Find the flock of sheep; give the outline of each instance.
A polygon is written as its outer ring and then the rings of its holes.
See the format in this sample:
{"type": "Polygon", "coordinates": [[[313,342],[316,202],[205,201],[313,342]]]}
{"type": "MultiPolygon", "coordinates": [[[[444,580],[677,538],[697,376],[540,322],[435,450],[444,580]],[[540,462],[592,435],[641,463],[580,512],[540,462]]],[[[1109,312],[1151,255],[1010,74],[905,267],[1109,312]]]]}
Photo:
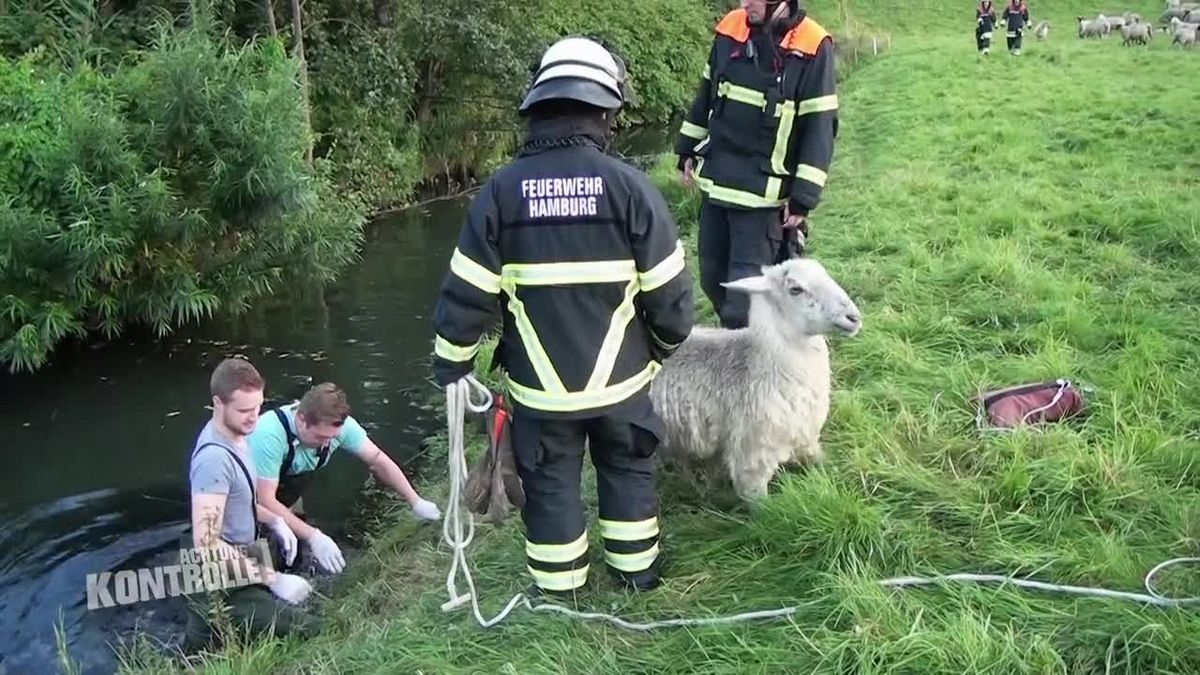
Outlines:
{"type": "MultiPolygon", "coordinates": [[[[1083,39],[1092,38],[1100,39],[1115,31],[1120,31],[1123,39],[1121,43],[1127,46],[1133,44],[1147,45],[1153,36],[1154,28],[1150,23],[1143,22],[1138,13],[1126,12],[1118,16],[1110,16],[1103,14],[1091,19],[1081,16],[1077,17],[1078,24],[1078,36],[1083,39]]],[[[1182,0],[1167,0],[1166,8],[1160,18],[1162,24],[1159,28],[1160,32],[1172,34],[1172,47],[1176,44],[1185,49],[1192,47],[1196,44],[1197,30],[1200,26],[1200,2],[1182,2],[1182,0]]]]}

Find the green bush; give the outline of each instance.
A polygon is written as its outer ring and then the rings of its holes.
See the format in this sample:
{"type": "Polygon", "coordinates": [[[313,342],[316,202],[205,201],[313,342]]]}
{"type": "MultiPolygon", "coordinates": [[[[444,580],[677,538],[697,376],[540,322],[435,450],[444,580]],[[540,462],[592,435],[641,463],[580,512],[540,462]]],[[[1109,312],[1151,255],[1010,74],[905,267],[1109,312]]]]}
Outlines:
{"type": "Polygon", "coordinates": [[[640,0],[617,4],[588,0],[572,3],[544,0],[520,3],[449,0],[431,5],[410,0],[385,2],[389,16],[405,18],[381,22],[379,4],[371,0],[351,0],[338,3],[317,3],[308,9],[306,38],[313,84],[314,124],[322,139],[318,146],[338,165],[338,180],[367,196],[373,204],[383,205],[406,200],[421,181],[444,176],[448,185],[485,173],[506,160],[522,128],[515,112],[543,50],[566,34],[585,34],[601,40],[628,61],[635,96],[623,115],[626,123],[663,123],[690,102],[717,15],[702,0],[640,0]]]}
{"type": "Polygon", "coordinates": [[[534,28],[539,46],[547,46],[559,37],[569,34],[583,34],[599,40],[622,57],[628,68],[635,99],[625,112],[626,120],[631,122],[664,123],[690,103],[705,62],[718,14],[711,6],[698,0],[639,0],[617,3],[600,0],[580,0],[569,4],[551,0],[538,0],[541,5],[534,28]]]}
{"type": "Polygon", "coordinates": [[[111,336],[130,323],[145,323],[161,335],[180,324],[223,310],[239,310],[299,269],[304,278],[329,279],[356,253],[364,210],[353,197],[338,198],[325,165],[309,168],[305,159],[308,138],[294,63],[273,40],[238,49],[226,47],[202,29],[163,33],[142,58],[105,76],[84,63],[69,73],[37,62],[36,53],[19,61],[0,60],[0,250],[0,361],[13,370],[36,370],[60,341],[97,330],[111,336]]]}
{"type": "MultiPolygon", "coordinates": [[[[589,0],[567,3],[560,0],[497,1],[451,0],[431,4],[408,0],[314,0],[304,4],[302,17],[309,75],[315,154],[332,162],[332,179],[376,208],[408,202],[421,184],[453,189],[488,172],[507,159],[522,129],[515,111],[543,49],[569,33],[596,37],[622,55],[630,67],[633,95],[622,119],[627,124],[662,124],[685,107],[691,97],[719,10],[707,0],[634,0],[617,4],[589,0]]],[[[215,14],[229,32],[224,38],[237,45],[263,38],[269,33],[260,3],[196,0],[190,6],[171,0],[139,0],[103,10],[84,0],[11,0],[10,13],[0,25],[0,52],[17,57],[42,48],[46,59],[72,69],[83,63],[110,74],[126,59],[152,52],[155,20],[165,14],[184,24],[195,14],[215,14]]],[[[287,3],[276,3],[276,22],[285,45],[293,45],[287,3]]]]}

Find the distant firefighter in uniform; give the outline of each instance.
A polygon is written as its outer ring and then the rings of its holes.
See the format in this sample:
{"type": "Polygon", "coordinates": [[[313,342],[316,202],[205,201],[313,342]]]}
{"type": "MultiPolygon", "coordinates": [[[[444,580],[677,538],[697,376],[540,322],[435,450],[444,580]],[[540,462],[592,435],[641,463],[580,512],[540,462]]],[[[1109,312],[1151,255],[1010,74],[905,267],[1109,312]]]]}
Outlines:
{"type": "Polygon", "coordinates": [[[976,19],[977,23],[975,32],[978,52],[985,55],[989,53],[993,33],[997,19],[992,0],[982,0],[976,10],[976,19]]]}
{"type": "Polygon", "coordinates": [[[1007,27],[1007,45],[1011,55],[1020,55],[1024,28],[1030,23],[1027,5],[1024,0],[1010,0],[1010,4],[1006,7],[1003,17],[1006,21],[1007,27]]]}
{"type": "Polygon", "coordinates": [[[691,332],[694,319],[692,284],[678,230],[662,196],[642,172],[605,154],[615,116],[624,103],[625,66],[600,44],[584,38],[566,38],[548,48],[519,111],[528,119],[528,131],[515,159],[488,179],[470,207],[435,312],[434,373],[440,385],[446,386],[470,374],[481,340],[502,309],[503,329],[496,355],[508,376],[508,392],[514,402],[512,440],[526,501],[522,509],[527,567],[539,593],[571,594],[586,583],[589,570],[588,536],[580,485],[585,442],[596,470],[600,529],[607,568],[627,586],[645,591],[660,584],[660,536],[654,454],[665,431],[647,392],[662,363],[691,332]]]}

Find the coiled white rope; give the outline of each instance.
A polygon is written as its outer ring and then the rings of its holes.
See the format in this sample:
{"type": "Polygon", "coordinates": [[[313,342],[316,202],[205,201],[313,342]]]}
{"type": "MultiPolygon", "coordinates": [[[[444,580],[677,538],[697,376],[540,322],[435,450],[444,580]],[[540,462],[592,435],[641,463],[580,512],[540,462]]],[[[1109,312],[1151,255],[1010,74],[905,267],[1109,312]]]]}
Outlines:
{"type": "MultiPolygon", "coordinates": [[[[440,606],[447,613],[470,601],[477,623],[486,629],[501,622],[519,605],[533,611],[552,612],[583,620],[603,620],[625,629],[641,631],[680,626],[709,626],[789,616],[799,611],[800,606],[748,612],[727,616],[699,618],[682,618],[640,623],[602,612],[580,612],[554,603],[544,602],[534,605],[525,593],[515,594],[493,619],[484,619],[479,606],[477,592],[469,568],[466,550],[474,535],[474,515],[463,508],[462,490],[469,474],[465,454],[465,410],[484,414],[492,404],[491,392],[472,376],[468,376],[446,387],[449,451],[450,493],[443,520],[443,539],[453,550],[453,560],[447,579],[448,601],[440,606]],[[456,578],[460,569],[469,589],[467,593],[458,593],[456,578]],[[471,398],[472,390],[482,395],[483,403],[475,403],[471,398]],[[464,533],[464,510],[466,523],[464,533]]],[[[1109,590],[1103,588],[1062,585],[998,575],[962,573],[930,577],[907,576],[880,580],[880,586],[896,588],[937,584],[949,581],[1010,584],[1018,587],[1096,597],[1126,600],[1164,607],[1200,604],[1200,597],[1169,598],[1158,593],[1153,584],[1154,576],[1168,567],[1183,563],[1200,563],[1200,558],[1174,558],[1155,566],[1143,579],[1148,594],[1109,590]]]]}
{"type": "Polygon", "coordinates": [[[468,468],[465,455],[465,410],[477,413],[485,413],[493,403],[490,391],[470,375],[446,387],[449,452],[450,495],[443,519],[443,538],[453,550],[453,560],[447,579],[447,591],[450,599],[442,605],[443,611],[451,611],[470,601],[477,621],[485,628],[494,625],[504,619],[524,597],[522,593],[513,597],[503,611],[491,620],[484,620],[479,607],[478,597],[468,564],[466,550],[474,536],[474,518],[468,509],[465,514],[467,524],[464,536],[462,490],[468,476],[468,468]],[[460,567],[469,589],[467,594],[459,594],[455,580],[460,567]],[[483,402],[477,404],[471,400],[471,389],[482,394],[483,402]]]}

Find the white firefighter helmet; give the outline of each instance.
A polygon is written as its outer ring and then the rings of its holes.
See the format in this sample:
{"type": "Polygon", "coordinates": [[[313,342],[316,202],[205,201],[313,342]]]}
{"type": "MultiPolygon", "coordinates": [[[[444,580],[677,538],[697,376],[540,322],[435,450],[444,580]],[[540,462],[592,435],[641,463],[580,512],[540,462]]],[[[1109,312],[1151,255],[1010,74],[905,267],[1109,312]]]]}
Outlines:
{"type": "Polygon", "coordinates": [[[529,90],[518,110],[523,113],[536,103],[549,100],[573,100],[608,110],[617,110],[624,104],[626,71],[621,59],[593,40],[580,37],[568,37],[557,42],[549,47],[544,54],[529,90]]]}

